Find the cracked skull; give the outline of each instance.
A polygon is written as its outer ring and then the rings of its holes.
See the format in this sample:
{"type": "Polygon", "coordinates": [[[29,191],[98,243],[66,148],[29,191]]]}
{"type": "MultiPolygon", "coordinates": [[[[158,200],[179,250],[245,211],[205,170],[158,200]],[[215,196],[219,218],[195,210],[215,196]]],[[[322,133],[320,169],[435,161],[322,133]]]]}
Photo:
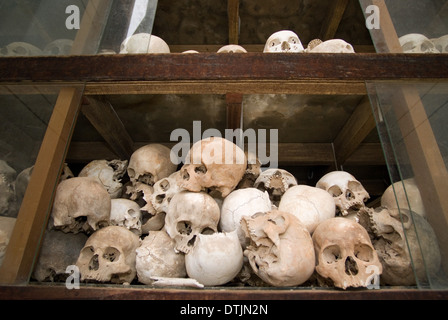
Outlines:
{"type": "Polygon", "coordinates": [[[345,289],[349,287],[368,287],[378,280],[382,271],[382,267],[377,254],[370,240],[369,235],[365,229],[358,223],[353,220],[342,217],[335,217],[324,221],[318,225],[314,232],[312,237],[314,244],[315,252],[317,259],[316,271],[323,279],[331,281],[335,287],[345,289]]]}
{"type": "Polygon", "coordinates": [[[316,187],[326,190],[331,196],[332,194],[338,213],[345,216],[358,210],[363,207],[364,207],[365,203],[370,197],[368,193],[357,179],[352,175],[344,171],[332,171],[323,176],[317,183],[316,187]]]}
{"type": "Polygon", "coordinates": [[[121,283],[129,283],[136,277],[136,270],[135,266],[136,260],[136,250],[140,243],[139,237],[132,232],[125,228],[117,226],[108,226],[97,231],[88,238],[78,257],[76,264],[80,271],[82,281],[91,281],[121,283]]]}
{"type": "Polygon", "coordinates": [[[218,137],[211,137],[196,142],[189,151],[186,158],[186,162],[181,169],[181,173],[183,180],[181,187],[193,192],[206,191],[216,191],[220,193],[221,197],[225,197],[236,187],[246,171],[247,165],[246,157],[243,150],[229,140],[218,137]]]}
{"type": "Polygon", "coordinates": [[[209,195],[203,192],[195,192],[183,191],[174,195],[169,205],[165,220],[165,230],[176,243],[175,250],[188,253],[194,244],[197,235],[202,234],[211,234],[217,232],[217,228],[220,217],[220,209],[217,202],[209,195]]]}

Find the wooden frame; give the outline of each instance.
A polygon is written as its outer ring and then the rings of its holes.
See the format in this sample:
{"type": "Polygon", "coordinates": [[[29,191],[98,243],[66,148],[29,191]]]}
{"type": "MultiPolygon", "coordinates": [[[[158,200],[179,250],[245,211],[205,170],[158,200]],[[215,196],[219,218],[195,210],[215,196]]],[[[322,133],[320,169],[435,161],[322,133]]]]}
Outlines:
{"type": "MultiPolygon", "coordinates": [[[[109,104],[97,95],[135,93],[218,93],[227,94],[228,113],[227,118],[228,127],[237,127],[242,93],[341,94],[367,95],[364,81],[426,80],[448,81],[448,59],[443,55],[373,54],[324,54],[312,55],[266,54],[250,53],[242,55],[223,55],[202,53],[194,55],[107,55],[22,58],[0,58],[0,82],[13,85],[31,81],[38,83],[64,83],[70,86],[85,85],[84,100],[80,88],[62,89],[36,163],[36,169],[26,194],[4,263],[0,271],[0,283],[23,284],[27,281],[46,221],[59,171],[67,153],[67,147],[77,115],[81,109],[93,123],[97,122],[99,128],[105,128],[98,120],[98,113],[107,112],[113,126],[102,134],[108,137],[120,125],[109,104]]],[[[0,298],[32,299],[37,298],[80,298],[211,299],[323,299],[336,298],[346,299],[441,298],[448,299],[448,292],[444,290],[389,289],[357,291],[320,290],[311,292],[307,290],[213,290],[138,288],[127,288],[110,286],[98,287],[87,286],[77,290],[67,290],[64,286],[14,285],[0,287],[0,298]]],[[[338,162],[343,163],[360,148],[372,147],[360,144],[374,123],[367,101],[363,100],[334,143],[339,155],[338,162]],[[344,144],[347,136],[356,137],[347,148],[344,144]]],[[[229,41],[237,42],[238,1],[229,1],[229,41]]],[[[333,34],[348,1],[336,1],[334,5],[338,12],[321,32],[328,37],[333,34]]],[[[113,151],[126,155],[137,146],[127,138],[119,143],[109,142],[117,147],[113,151]]],[[[328,146],[315,146],[323,149],[324,155],[329,151],[328,146]]],[[[284,149],[290,152],[295,149],[284,144],[284,149]]],[[[372,1],[380,6],[382,1],[372,1]]]]}

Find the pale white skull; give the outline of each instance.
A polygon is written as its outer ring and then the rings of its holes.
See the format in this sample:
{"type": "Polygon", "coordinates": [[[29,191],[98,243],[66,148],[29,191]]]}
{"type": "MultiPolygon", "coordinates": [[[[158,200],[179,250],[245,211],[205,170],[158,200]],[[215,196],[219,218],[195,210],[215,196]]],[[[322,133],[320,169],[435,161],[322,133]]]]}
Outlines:
{"type": "Polygon", "coordinates": [[[15,181],[17,174],[16,170],[9,166],[7,162],[3,160],[0,160],[0,216],[17,216],[16,207],[16,198],[14,189],[15,185],[15,181]]]}
{"type": "Polygon", "coordinates": [[[415,182],[416,181],[413,178],[407,179],[393,183],[385,190],[381,198],[381,206],[390,209],[397,208],[410,210],[422,216],[422,217],[426,217],[426,215],[422,197],[421,196],[419,189],[415,182]]]}
{"type": "Polygon", "coordinates": [[[84,246],[88,238],[88,236],[82,233],[75,234],[71,233],[66,233],[56,230],[47,230],[45,234],[37,262],[33,272],[33,277],[38,281],[64,282],[70,274],[66,272],[66,268],[71,265],[75,265],[80,252],[84,246]]]}
{"type": "Polygon", "coordinates": [[[0,216],[0,265],[1,267],[4,257],[5,253],[15,225],[16,219],[17,218],[10,217],[0,216]]]}
{"type": "Polygon", "coordinates": [[[444,36],[438,38],[432,39],[431,40],[435,46],[436,49],[441,53],[448,53],[448,35],[444,35],[444,36]]]}
{"type": "Polygon", "coordinates": [[[174,195],[169,205],[165,220],[165,230],[176,243],[175,250],[187,253],[190,251],[196,239],[199,234],[209,234],[217,232],[217,228],[220,217],[220,209],[216,201],[209,195],[203,192],[195,192],[183,191],[174,195]]]}
{"type": "Polygon", "coordinates": [[[357,179],[349,173],[344,171],[333,171],[326,174],[316,183],[316,187],[326,190],[331,196],[332,194],[337,210],[337,214],[347,215],[357,211],[365,205],[365,203],[370,197],[368,193],[357,179]]]}
{"type": "Polygon", "coordinates": [[[112,282],[113,283],[131,283],[136,275],[136,270],[135,266],[136,260],[136,250],[140,243],[139,237],[132,232],[125,228],[117,226],[108,226],[93,233],[87,240],[77,259],[76,265],[79,269],[82,281],[112,282]]]}
{"type": "Polygon", "coordinates": [[[57,188],[51,215],[50,227],[67,232],[77,233],[81,231],[89,232],[94,231],[109,224],[111,205],[111,199],[108,193],[100,183],[93,179],[85,177],[75,177],[70,179],[64,180],[59,183],[57,188]]]}
{"type": "Polygon", "coordinates": [[[383,207],[379,207],[375,209],[365,208],[358,213],[359,221],[369,232],[371,236],[373,245],[377,252],[383,267],[383,273],[381,277],[381,282],[387,285],[416,285],[416,277],[421,280],[427,281],[426,275],[433,277],[439,272],[441,265],[441,255],[436,236],[431,226],[424,218],[417,214],[405,209],[388,209],[383,207]]]}
{"type": "Polygon", "coordinates": [[[120,49],[120,53],[123,54],[130,53],[134,54],[141,53],[170,53],[170,49],[168,45],[164,40],[157,36],[146,33],[138,33],[140,34],[135,34],[125,39],[122,43],[120,49]]]}
{"type": "Polygon", "coordinates": [[[139,148],[131,155],[127,169],[127,172],[132,186],[127,188],[127,193],[131,195],[131,199],[135,200],[139,197],[139,193],[145,187],[140,185],[153,186],[155,182],[170,175],[176,171],[177,166],[171,162],[170,153],[171,155],[171,150],[166,146],[159,144],[148,144],[139,148]]]}
{"type": "Polygon", "coordinates": [[[283,169],[273,168],[265,170],[261,173],[254,183],[254,187],[260,190],[268,192],[271,201],[274,205],[278,207],[282,196],[290,187],[297,185],[297,181],[293,175],[289,172],[283,169]]]}
{"type": "Polygon", "coordinates": [[[266,212],[271,211],[272,205],[268,193],[259,190],[255,188],[246,188],[232,191],[224,200],[221,209],[221,216],[219,224],[221,231],[226,232],[230,232],[236,230],[240,242],[243,248],[247,246],[245,234],[241,227],[240,223],[242,216],[251,216],[256,213],[261,212],[266,212]]]}
{"type": "Polygon", "coordinates": [[[169,176],[165,178],[159,180],[154,184],[153,189],[153,193],[149,197],[152,204],[157,213],[166,213],[168,209],[168,206],[173,196],[184,189],[181,186],[183,180],[180,171],[176,171],[169,176]]]}
{"type": "Polygon", "coordinates": [[[71,49],[73,45],[73,40],[67,39],[58,39],[53,41],[46,45],[43,51],[44,56],[45,55],[69,55],[71,51],[71,49]]]}
{"type": "Polygon", "coordinates": [[[246,157],[243,150],[229,140],[218,137],[210,137],[196,142],[189,151],[186,157],[186,162],[181,169],[181,173],[183,180],[182,187],[190,191],[198,192],[201,191],[208,191],[219,192],[221,197],[226,197],[238,184],[245,172],[247,165],[246,157]]]}
{"type": "Polygon", "coordinates": [[[269,37],[266,42],[263,52],[274,53],[284,52],[285,53],[290,53],[303,52],[304,48],[297,34],[292,31],[288,30],[283,30],[276,32],[269,37]]]}
{"type": "Polygon", "coordinates": [[[236,230],[228,233],[216,233],[209,235],[199,234],[192,249],[185,256],[185,264],[187,273],[189,277],[195,279],[200,283],[206,286],[214,286],[226,284],[235,278],[240,271],[243,265],[243,252],[237,235],[236,230]]]}
{"type": "Polygon", "coordinates": [[[43,54],[41,49],[40,49],[33,45],[25,42],[14,42],[9,44],[5,47],[0,49],[0,55],[7,56],[38,56],[43,54]]]}
{"type": "Polygon", "coordinates": [[[301,284],[308,280],[314,272],[315,258],[312,239],[305,227],[295,216],[289,213],[275,210],[265,213],[258,213],[250,217],[242,217],[241,223],[246,236],[250,238],[250,242],[243,254],[248,258],[251,267],[255,274],[271,286],[296,286],[301,284]]]}
{"type": "Polygon", "coordinates": [[[425,36],[421,34],[413,33],[402,36],[398,39],[401,46],[404,53],[439,53],[434,44],[434,43],[425,36]]]}
{"type": "Polygon", "coordinates": [[[217,52],[218,53],[247,53],[247,50],[241,46],[240,45],[230,44],[231,45],[226,45],[220,48],[217,52]]]}
{"type": "Polygon", "coordinates": [[[292,213],[296,217],[303,223],[311,235],[319,223],[327,219],[333,218],[336,213],[334,200],[330,194],[324,190],[318,188],[305,185],[296,185],[298,186],[293,186],[286,191],[282,197],[278,209],[281,211],[292,213]]]}
{"type": "Polygon", "coordinates": [[[351,287],[368,287],[379,282],[379,277],[382,272],[382,266],[366,230],[358,223],[353,220],[342,217],[335,217],[324,221],[317,226],[312,236],[317,260],[316,271],[321,278],[325,281],[329,281],[336,287],[344,289],[351,287]]]}
{"type": "Polygon", "coordinates": [[[95,179],[103,185],[110,195],[111,198],[113,199],[121,197],[123,185],[122,186],[121,180],[126,172],[128,161],[114,160],[109,161],[107,160],[93,160],[86,165],[78,174],[79,177],[89,177],[95,179]]]}
{"type": "Polygon", "coordinates": [[[142,222],[141,224],[142,215],[140,210],[140,206],[134,201],[129,199],[121,198],[111,199],[110,225],[125,227],[126,228],[134,233],[139,236],[142,234],[142,222]]]}
{"type": "Polygon", "coordinates": [[[341,39],[332,39],[323,42],[317,45],[313,48],[309,50],[307,50],[307,52],[316,53],[355,53],[355,52],[352,45],[341,39]]]}
{"type": "Polygon", "coordinates": [[[143,240],[140,245],[136,250],[136,269],[139,282],[146,284],[153,284],[155,278],[159,277],[176,278],[181,278],[186,277],[185,256],[183,253],[175,252],[175,241],[163,230],[159,231],[151,231],[143,240]]]}

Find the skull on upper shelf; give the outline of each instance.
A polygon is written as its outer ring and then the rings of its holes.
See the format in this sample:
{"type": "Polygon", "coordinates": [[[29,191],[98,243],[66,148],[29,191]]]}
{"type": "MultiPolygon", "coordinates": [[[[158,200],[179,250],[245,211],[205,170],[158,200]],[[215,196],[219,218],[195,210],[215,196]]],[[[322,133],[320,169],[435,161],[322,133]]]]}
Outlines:
{"type": "Polygon", "coordinates": [[[412,34],[407,34],[399,38],[399,42],[401,46],[404,53],[439,53],[434,44],[434,43],[425,36],[421,34],[411,33],[412,34]]]}
{"type": "Polygon", "coordinates": [[[263,52],[272,53],[292,53],[303,52],[304,48],[297,34],[292,31],[288,30],[283,30],[276,32],[269,37],[266,42],[263,52]]]}

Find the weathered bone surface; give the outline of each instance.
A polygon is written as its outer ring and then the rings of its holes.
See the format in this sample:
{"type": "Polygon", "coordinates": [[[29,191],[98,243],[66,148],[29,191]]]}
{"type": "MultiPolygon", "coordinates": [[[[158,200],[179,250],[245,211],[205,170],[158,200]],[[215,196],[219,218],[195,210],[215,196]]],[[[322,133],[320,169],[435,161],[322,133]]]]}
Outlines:
{"type": "Polygon", "coordinates": [[[333,196],[337,209],[337,213],[341,214],[345,216],[356,211],[365,206],[365,203],[370,197],[368,193],[357,179],[349,173],[344,171],[332,171],[323,176],[316,184],[316,187],[326,190],[329,194],[333,196]]]}
{"type": "Polygon", "coordinates": [[[68,232],[77,233],[83,231],[89,233],[109,224],[111,205],[111,197],[102,184],[93,179],[86,177],[75,177],[60,182],[58,185],[52,210],[49,227],[68,232]]]}
{"type": "Polygon", "coordinates": [[[355,53],[355,52],[352,45],[341,39],[333,39],[322,42],[309,50],[307,50],[307,52],[314,53],[355,53]]]}
{"type": "Polygon", "coordinates": [[[187,190],[196,192],[210,190],[219,193],[221,197],[225,197],[236,187],[246,171],[247,165],[247,160],[243,150],[229,140],[218,137],[210,137],[196,142],[189,151],[186,157],[186,162],[181,169],[181,174],[184,181],[181,186],[187,190]]]}
{"type": "Polygon", "coordinates": [[[135,34],[125,39],[122,43],[120,49],[120,54],[126,54],[157,53],[170,53],[170,49],[167,43],[161,38],[157,36],[145,33],[138,33],[140,34],[135,34]]]}
{"type": "Polygon", "coordinates": [[[93,160],[86,165],[78,174],[79,177],[89,177],[95,179],[103,185],[110,195],[112,199],[121,197],[123,184],[122,186],[121,180],[126,172],[128,161],[114,160],[109,161],[107,160],[93,160]]]}
{"type": "Polygon", "coordinates": [[[108,282],[124,284],[132,282],[136,275],[136,250],[140,244],[139,237],[132,232],[125,228],[117,226],[108,226],[93,233],[87,240],[77,259],[76,265],[79,269],[81,276],[81,281],[87,281],[108,282]]]}
{"type": "Polygon", "coordinates": [[[142,221],[141,223],[142,216],[141,212],[140,207],[135,201],[129,199],[121,198],[111,199],[111,208],[109,224],[111,225],[124,227],[139,236],[142,234],[142,221]]]}
{"type": "Polygon", "coordinates": [[[220,228],[223,232],[230,232],[236,230],[240,242],[243,248],[245,248],[247,244],[247,240],[241,226],[240,221],[243,216],[251,216],[256,213],[261,212],[266,212],[271,211],[272,205],[268,193],[259,190],[255,188],[246,188],[232,191],[224,200],[221,209],[221,216],[219,224],[220,228]]]}
{"type": "Polygon", "coordinates": [[[436,237],[432,228],[426,220],[418,214],[405,209],[389,209],[382,207],[374,209],[365,208],[358,213],[360,223],[368,230],[371,236],[373,245],[377,252],[383,267],[383,273],[381,277],[381,282],[387,285],[416,285],[415,274],[422,281],[428,281],[426,275],[432,277],[436,275],[440,268],[441,264],[441,255],[436,237]]]}
{"type": "Polygon", "coordinates": [[[237,235],[236,230],[228,233],[216,233],[209,235],[199,234],[192,249],[185,255],[185,262],[187,273],[189,277],[195,279],[200,283],[206,286],[213,286],[222,285],[227,283],[234,279],[241,269],[243,264],[243,252],[237,235]]]}
{"type": "Polygon", "coordinates": [[[315,264],[315,257],[312,239],[309,233],[303,224],[293,215],[289,213],[275,210],[265,213],[258,213],[250,217],[242,217],[241,223],[246,236],[250,239],[250,243],[244,252],[255,274],[268,284],[274,286],[296,286],[301,284],[308,280],[313,273],[315,264]]]}
{"type": "Polygon", "coordinates": [[[422,217],[426,217],[426,214],[422,198],[419,190],[413,178],[396,182],[389,186],[384,192],[381,198],[381,206],[389,209],[398,208],[403,209],[410,210],[422,216],[422,217]]]}
{"type": "Polygon", "coordinates": [[[289,172],[283,169],[273,168],[265,170],[261,173],[254,183],[254,187],[262,191],[268,191],[270,199],[273,204],[278,207],[282,196],[290,187],[297,185],[297,181],[293,175],[289,172]]]}
{"type": "Polygon", "coordinates": [[[265,46],[263,52],[268,53],[296,53],[303,52],[304,48],[297,34],[290,30],[282,30],[272,34],[267,40],[265,46]]]}
{"type": "Polygon", "coordinates": [[[176,243],[175,247],[176,251],[180,251],[187,254],[193,246],[197,236],[200,234],[211,234],[217,232],[218,223],[220,218],[220,209],[217,203],[209,194],[202,192],[197,192],[183,191],[174,195],[169,205],[165,220],[165,230],[176,243]]]}
{"type": "Polygon", "coordinates": [[[318,275],[324,279],[329,279],[335,287],[346,289],[349,287],[367,287],[375,284],[379,284],[378,278],[382,272],[382,265],[366,231],[362,226],[353,220],[342,217],[335,217],[324,221],[317,226],[312,236],[317,260],[316,271],[318,275]]]}
{"type": "Polygon", "coordinates": [[[278,210],[291,213],[298,218],[311,234],[313,233],[318,224],[327,219],[333,218],[336,212],[334,200],[328,192],[319,188],[305,185],[296,185],[298,186],[293,186],[286,191],[281,199],[278,210]]]}
{"type": "Polygon", "coordinates": [[[67,267],[75,264],[78,258],[80,252],[84,246],[88,238],[88,236],[82,233],[75,234],[71,233],[66,233],[56,230],[47,230],[44,237],[39,256],[34,269],[33,276],[37,281],[43,281],[58,282],[65,281],[69,275],[66,271],[67,267]]]}
{"type": "Polygon", "coordinates": [[[404,35],[399,38],[399,42],[401,46],[404,53],[439,53],[434,43],[425,36],[421,34],[412,33],[404,35]]]}
{"type": "Polygon", "coordinates": [[[136,269],[139,282],[146,284],[153,284],[156,277],[171,278],[183,278],[187,275],[185,265],[185,258],[184,254],[175,251],[175,241],[163,230],[159,231],[151,231],[143,240],[140,245],[136,250],[136,269]]]}

